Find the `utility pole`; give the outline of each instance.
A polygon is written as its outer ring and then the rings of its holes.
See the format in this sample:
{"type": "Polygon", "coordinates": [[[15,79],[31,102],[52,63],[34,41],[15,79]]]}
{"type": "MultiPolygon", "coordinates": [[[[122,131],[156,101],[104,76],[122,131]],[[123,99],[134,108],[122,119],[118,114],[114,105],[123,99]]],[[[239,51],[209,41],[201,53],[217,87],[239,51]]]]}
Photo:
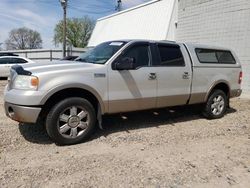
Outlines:
{"type": "Polygon", "coordinates": [[[117,4],[116,9],[118,12],[121,11],[122,5],[122,1],[121,0],[117,0],[117,4]]]}
{"type": "Polygon", "coordinates": [[[68,0],[60,0],[61,5],[63,9],[63,57],[67,56],[66,55],[66,21],[67,9],[67,5],[68,1],[67,3],[68,0]]]}

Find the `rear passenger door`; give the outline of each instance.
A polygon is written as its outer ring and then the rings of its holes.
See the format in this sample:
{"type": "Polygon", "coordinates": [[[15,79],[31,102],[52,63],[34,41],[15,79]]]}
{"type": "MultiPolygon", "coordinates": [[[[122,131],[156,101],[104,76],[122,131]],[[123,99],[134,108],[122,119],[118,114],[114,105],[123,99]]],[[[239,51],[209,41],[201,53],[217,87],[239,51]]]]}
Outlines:
{"type": "Polygon", "coordinates": [[[189,57],[185,48],[183,45],[173,44],[159,43],[154,46],[156,57],[155,57],[152,65],[155,69],[157,78],[157,107],[165,107],[170,106],[181,105],[186,104],[190,96],[191,83],[192,79],[192,74],[191,63],[189,57]]]}

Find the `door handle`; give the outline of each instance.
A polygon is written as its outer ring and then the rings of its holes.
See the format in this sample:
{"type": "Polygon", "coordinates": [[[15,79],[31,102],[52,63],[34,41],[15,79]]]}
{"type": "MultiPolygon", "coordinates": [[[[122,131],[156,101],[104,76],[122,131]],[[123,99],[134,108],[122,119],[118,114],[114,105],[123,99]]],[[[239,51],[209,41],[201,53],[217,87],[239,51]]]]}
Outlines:
{"type": "Polygon", "coordinates": [[[188,72],[184,72],[183,77],[183,79],[189,79],[190,76],[188,72]]]}
{"type": "Polygon", "coordinates": [[[150,73],[149,76],[149,80],[155,80],[157,76],[156,77],[156,73],[150,73]]]}

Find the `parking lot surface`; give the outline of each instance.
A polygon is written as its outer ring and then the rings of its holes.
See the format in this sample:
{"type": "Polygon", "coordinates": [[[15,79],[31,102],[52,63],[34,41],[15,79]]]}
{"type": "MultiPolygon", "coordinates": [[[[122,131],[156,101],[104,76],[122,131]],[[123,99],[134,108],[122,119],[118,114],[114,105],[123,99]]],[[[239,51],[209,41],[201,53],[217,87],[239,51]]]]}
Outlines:
{"type": "Polygon", "coordinates": [[[200,108],[192,107],[173,109],[165,109],[108,116],[104,118],[103,126],[105,130],[97,130],[88,142],[72,146],[58,146],[51,142],[42,126],[38,126],[24,124],[20,125],[5,116],[3,106],[3,89],[7,82],[3,80],[0,83],[0,174],[0,187],[109,187],[216,187],[250,187],[250,99],[233,99],[227,114],[222,119],[214,120],[207,120],[200,115],[200,108]]]}

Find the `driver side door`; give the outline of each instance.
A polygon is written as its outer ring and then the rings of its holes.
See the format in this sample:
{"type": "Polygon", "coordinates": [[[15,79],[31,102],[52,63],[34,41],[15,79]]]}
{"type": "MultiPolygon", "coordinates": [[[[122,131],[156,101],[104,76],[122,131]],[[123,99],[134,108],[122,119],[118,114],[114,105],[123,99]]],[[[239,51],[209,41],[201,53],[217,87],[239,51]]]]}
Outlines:
{"type": "Polygon", "coordinates": [[[130,45],[113,63],[115,63],[120,60],[124,58],[133,58],[135,66],[133,70],[113,70],[112,65],[110,66],[108,82],[109,98],[109,104],[108,102],[109,109],[109,113],[115,113],[149,109],[156,107],[156,97],[157,81],[155,77],[153,72],[152,67],[150,67],[152,59],[151,56],[150,44],[146,42],[138,42],[130,45]]]}

